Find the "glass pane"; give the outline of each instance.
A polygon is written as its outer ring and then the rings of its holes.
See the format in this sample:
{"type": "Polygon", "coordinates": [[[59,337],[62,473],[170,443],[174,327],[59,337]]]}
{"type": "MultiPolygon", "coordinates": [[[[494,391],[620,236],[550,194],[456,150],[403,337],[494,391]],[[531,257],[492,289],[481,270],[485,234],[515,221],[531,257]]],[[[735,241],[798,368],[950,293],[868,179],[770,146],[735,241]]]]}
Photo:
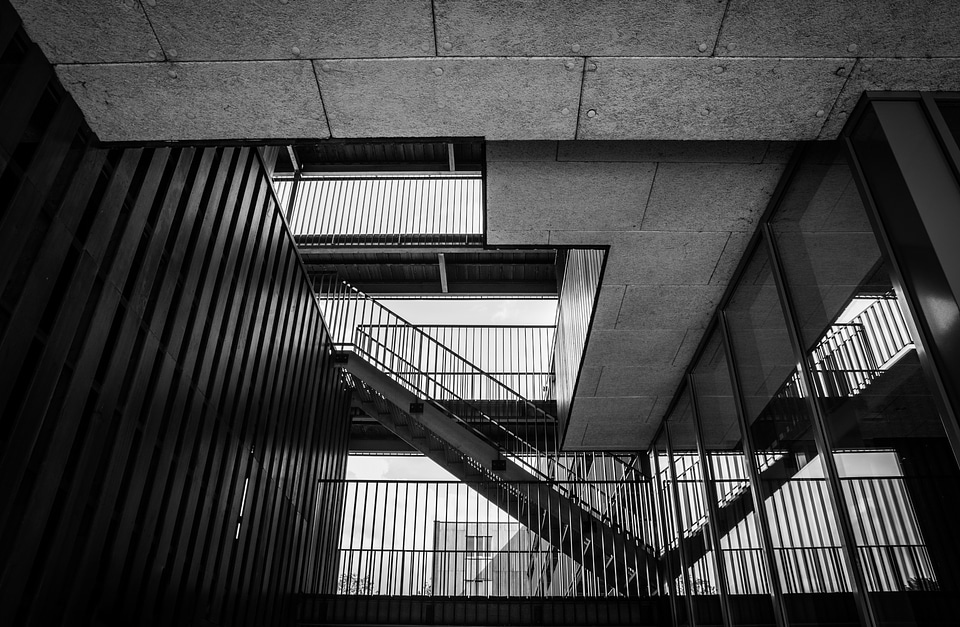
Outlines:
{"type": "Polygon", "coordinates": [[[815,441],[807,403],[801,392],[798,373],[770,264],[765,249],[761,247],[753,256],[726,310],[746,407],[746,417],[755,450],[755,464],[761,480],[761,490],[786,610],[791,624],[818,624],[828,616],[832,624],[860,624],[845,571],[840,538],[815,441]]]}
{"type": "Polygon", "coordinates": [[[714,332],[693,372],[694,389],[701,419],[705,451],[709,461],[708,471],[716,488],[711,496],[717,504],[718,517],[715,522],[720,540],[720,558],[727,585],[733,622],[737,625],[769,625],[775,623],[767,574],[743,449],[743,440],[738,421],[726,356],[718,334],[714,332]]]}
{"type": "Polygon", "coordinates": [[[937,105],[947,124],[950,133],[958,144],[960,144],[960,100],[953,99],[949,100],[937,100],[937,105]]]}
{"type": "Polygon", "coordinates": [[[703,472],[696,441],[696,428],[691,400],[687,390],[667,422],[672,444],[674,470],[679,504],[681,539],[686,570],[685,582],[689,587],[697,625],[723,625],[712,541],[708,526],[708,512],[704,495],[703,472]]]}
{"type": "Polygon", "coordinates": [[[652,469],[655,475],[657,515],[660,523],[662,542],[660,546],[660,560],[666,567],[662,572],[665,579],[661,584],[661,594],[676,596],[670,601],[678,625],[689,625],[685,595],[686,587],[679,557],[679,537],[675,514],[674,485],[670,470],[666,431],[662,431],[655,443],[653,450],[652,469]]]}
{"type": "Polygon", "coordinates": [[[904,312],[858,195],[844,191],[855,189],[851,172],[835,146],[826,145],[801,166],[799,180],[803,181],[803,194],[792,185],[787,194],[792,200],[775,214],[773,224],[790,290],[805,312],[804,331],[808,360],[815,375],[814,387],[826,417],[828,435],[838,469],[871,602],[882,625],[941,624],[945,617],[960,616],[960,542],[955,531],[960,499],[960,474],[945,436],[938,410],[923,373],[904,312]]]}

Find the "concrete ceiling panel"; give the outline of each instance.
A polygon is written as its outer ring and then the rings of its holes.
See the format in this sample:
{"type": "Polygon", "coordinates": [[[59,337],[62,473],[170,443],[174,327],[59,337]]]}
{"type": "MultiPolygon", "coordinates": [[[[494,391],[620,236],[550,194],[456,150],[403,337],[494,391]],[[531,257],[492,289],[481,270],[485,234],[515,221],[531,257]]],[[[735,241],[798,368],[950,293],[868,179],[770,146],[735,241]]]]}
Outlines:
{"type": "Polygon", "coordinates": [[[492,162],[487,167],[487,220],[489,228],[501,230],[574,230],[583,229],[616,231],[639,229],[643,216],[643,212],[654,176],[655,165],[644,163],[586,163],[492,162]]]}
{"type": "Polygon", "coordinates": [[[557,161],[648,162],[713,163],[761,163],[771,142],[671,141],[567,141],[559,142],[557,161]]]}
{"type": "Polygon", "coordinates": [[[635,366],[671,365],[686,333],[684,328],[671,328],[669,329],[615,330],[594,330],[591,334],[583,362],[584,366],[622,367],[635,366]]]}
{"type": "Polygon", "coordinates": [[[641,229],[657,231],[753,231],[768,203],[784,168],[777,164],[680,164],[662,163],[658,167],[641,229]]]}
{"type": "Polygon", "coordinates": [[[726,285],[730,280],[738,264],[743,257],[752,236],[752,232],[731,232],[725,244],[709,281],[710,285],[726,285]]]}
{"type": "Polygon", "coordinates": [[[649,367],[621,366],[603,368],[596,390],[596,395],[606,397],[626,397],[639,395],[656,396],[669,396],[673,394],[683,373],[683,368],[664,366],[649,367]]]}
{"type": "Polygon", "coordinates": [[[12,4],[20,16],[30,38],[38,44],[51,63],[96,63],[130,61],[146,62],[163,58],[161,49],[145,13],[139,3],[132,1],[86,0],[82,2],[64,2],[60,0],[12,0],[12,4]]]}
{"type": "Polygon", "coordinates": [[[544,230],[522,231],[506,231],[487,229],[487,244],[492,245],[547,245],[549,242],[549,231],[544,230]]]}
{"type": "Polygon", "coordinates": [[[534,141],[492,141],[486,143],[486,157],[488,162],[544,161],[556,161],[558,141],[534,141]]]}
{"type": "Polygon", "coordinates": [[[607,265],[604,280],[619,284],[655,285],[659,284],[704,285],[709,283],[730,235],[724,232],[715,233],[671,232],[648,232],[615,233],[607,265]]]}
{"type": "Polygon", "coordinates": [[[334,137],[393,137],[482,136],[488,139],[572,139],[575,132],[581,78],[580,59],[546,58],[469,58],[400,59],[316,60],[315,68],[334,137]],[[572,60],[577,67],[571,72],[563,64],[572,60]]]}
{"type": "Polygon", "coordinates": [[[574,402],[574,420],[585,422],[584,435],[580,445],[604,448],[632,449],[638,447],[644,435],[642,427],[649,422],[650,413],[656,402],[656,397],[577,397],[574,402]]]}
{"type": "Polygon", "coordinates": [[[632,285],[627,287],[616,325],[616,329],[630,329],[661,328],[666,325],[681,327],[704,328],[708,322],[726,286],[716,285],[632,285]]]}
{"type": "Polygon", "coordinates": [[[227,5],[187,0],[159,0],[154,6],[146,5],[146,10],[168,57],[183,60],[246,60],[433,56],[436,52],[430,0],[354,0],[350,2],[261,2],[257,0],[234,0],[227,5]]]}
{"type": "MultiPolygon", "coordinates": [[[[960,58],[932,59],[899,59],[866,58],[859,60],[846,84],[840,94],[820,134],[820,139],[835,139],[839,134],[860,97],[864,91],[953,91],[960,90],[960,58]]],[[[960,44],[954,50],[954,55],[960,55],[960,44]]]]}
{"type": "Polygon", "coordinates": [[[614,285],[605,282],[601,287],[600,294],[596,307],[596,311],[591,329],[612,329],[616,327],[617,322],[626,286],[622,285],[614,285]]]}
{"type": "MultiPolygon", "coordinates": [[[[677,350],[672,363],[674,367],[686,368],[691,362],[698,346],[704,333],[705,329],[701,328],[688,328],[677,350]]],[[[679,378],[677,382],[679,386],[679,378]]]]}
{"type": "Polygon", "coordinates": [[[81,107],[89,124],[102,141],[204,140],[250,138],[325,138],[329,136],[323,108],[310,63],[306,61],[270,62],[64,65],[56,67],[59,78],[81,107]]]}
{"type": "Polygon", "coordinates": [[[539,0],[519,3],[514,0],[435,0],[438,52],[443,55],[561,56],[575,54],[598,56],[690,56],[709,55],[713,50],[725,6],[715,0],[659,0],[635,3],[627,2],[597,2],[593,0],[571,0],[561,3],[539,0]]]}
{"type": "Polygon", "coordinates": [[[850,55],[905,57],[933,57],[954,56],[960,46],[960,14],[955,0],[884,0],[833,2],[821,0],[793,0],[789,2],[758,2],[750,0],[730,0],[717,47],[717,55],[772,57],[832,57],[850,55]]]}
{"type": "Polygon", "coordinates": [[[796,140],[815,139],[846,78],[835,73],[838,67],[852,67],[853,59],[661,58],[587,58],[577,139],[758,140],[796,140]]]}
{"type": "Polygon", "coordinates": [[[601,375],[602,367],[585,367],[581,369],[580,374],[575,392],[576,396],[592,397],[596,395],[597,386],[601,375]]]}
{"type": "Polygon", "coordinates": [[[602,422],[587,423],[580,446],[584,450],[638,451],[646,449],[646,445],[656,427],[648,422],[642,423],[637,422],[621,424],[602,422]]]}

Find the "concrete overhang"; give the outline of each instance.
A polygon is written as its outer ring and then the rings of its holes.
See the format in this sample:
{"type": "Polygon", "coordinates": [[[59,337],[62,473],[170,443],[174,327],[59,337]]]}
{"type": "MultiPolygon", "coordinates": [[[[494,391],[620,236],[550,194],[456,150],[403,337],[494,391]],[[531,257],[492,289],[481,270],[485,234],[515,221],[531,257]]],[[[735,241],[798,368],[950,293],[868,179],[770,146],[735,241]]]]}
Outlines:
{"type": "Polygon", "coordinates": [[[13,0],[30,35],[42,47],[102,141],[477,136],[489,139],[800,140],[835,137],[862,90],[960,90],[960,14],[952,0],[868,1],[800,0],[788,4],[706,0],[634,2],[536,2],[445,0],[359,0],[351,3],[242,0],[225,5],[174,0],[59,2],[55,0],[13,0]]]}

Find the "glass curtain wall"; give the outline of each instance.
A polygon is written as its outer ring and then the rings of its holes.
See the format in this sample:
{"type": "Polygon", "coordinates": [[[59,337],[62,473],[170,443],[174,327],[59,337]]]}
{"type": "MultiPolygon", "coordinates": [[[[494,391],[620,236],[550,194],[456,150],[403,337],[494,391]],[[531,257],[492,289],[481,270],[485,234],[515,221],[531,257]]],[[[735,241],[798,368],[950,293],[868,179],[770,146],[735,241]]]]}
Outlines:
{"type": "Polygon", "coordinates": [[[744,446],[745,442],[738,417],[726,351],[719,329],[715,329],[708,337],[705,347],[689,378],[698,421],[702,448],[707,459],[706,491],[712,502],[705,533],[712,531],[718,537],[720,569],[724,576],[730,622],[735,625],[771,625],[776,623],[769,576],[769,565],[765,559],[760,529],[755,511],[753,487],[744,446]]]}
{"type": "Polygon", "coordinates": [[[842,142],[807,145],[759,230],[733,288],[721,305],[652,451],[667,542],[664,557],[680,614],[677,624],[719,624],[718,616],[735,625],[950,625],[960,616],[960,468],[944,427],[944,399],[933,391],[930,360],[918,351],[917,333],[891,262],[883,250],[842,142]]]}

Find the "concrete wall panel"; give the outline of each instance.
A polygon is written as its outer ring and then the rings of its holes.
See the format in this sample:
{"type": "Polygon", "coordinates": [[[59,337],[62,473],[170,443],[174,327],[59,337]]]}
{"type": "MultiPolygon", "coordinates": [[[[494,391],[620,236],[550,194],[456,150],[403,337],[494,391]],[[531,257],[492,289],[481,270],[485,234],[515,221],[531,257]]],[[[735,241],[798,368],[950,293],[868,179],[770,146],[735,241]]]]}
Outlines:
{"type": "Polygon", "coordinates": [[[796,0],[789,2],[757,2],[749,0],[730,0],[717,49],[718,55],[804,57],[830,57],[852,55],[891,56],[955,56],[960,44],[960,14],[955,0],[886,0],[834,2],[819,0],[796,0]]]}
{"type": "Polygon", "coordinates": [[[642,225],[642,230],[677,231],[753,231],[770,198],[784,169],[780,165],[698,164],[679,164],[661,163],[658,168],[642,225]]]}
{"type": "Polygon", "coordinates": [[[596,390],[596,395],[604,397],[633,396],[640,394],[652,396],[671,396],[675,390],[678,382],[683,374],[683,368],[665,366],[647,367],[628,367],[603,368],[596,390]]]}
{"type": "Polygon", "coordinates": [[[709,283],[728,238],[728,233],[631,232],[616,234],[606,269],[605,280],[616,283],[650,285],[663,284],[705,285],[709,283]]]}
{"type": "Polygon", "coordinates": [[[846,79],[835,74],[838,67],[852,68],[852,59],[771,59],[600,58],[587,60],[577,139],[781,140],[815,139],[846,79]]]}
{"type": "Polygon", "coordinates": [[[672,141],[567,141],[559,142],[557,161],[646,162],[719,163],[761,163],[771,142],[672,141]]]}
{"type": "Polygon", "coordinates": [[[713,50],[725,5],[714,0],[659,0],[640,2],[605,2],[574,0],[559,3],[542,0],[521,3],[510,0],[436,0],[435,5],[439,53],[452,55],[557,56],[576,54],[599,56],[690,56],[709,55],[713,50]]]}
{"type": "Polygon", "coordinates": [[[255,138],[325,138],[329,136],[322,105],[310,64],[306,61],[286,62],[265,62],[148,64],[61,65],[57,67],[58,76],[80,105],[92,129],[105,141],[193,140],[255,138]]]}
{"type": "Polygon", "coordinates": [[[139,3],[132,0],[86,0],[82,2],[65,2],[53,0],[12,0],[12,4],[20,16],[31,39],[38,44],[51,63],[90,63],[132,61],[147,61],[163,58],[160,46],[139,3]]]}
{"type": "Polygon", "coordinates": [[[315,62],[317,76],[329,117],[332,134],[336,137],[393,137],[482,136],[488,139],[573,139],[580,93],[580,58],[446,58],[441,59],[327,60],[315,62]],[[572,71],[564,65],[573,62],[572,71]]]}
{"type": "Polygon", "coordinates": [[[626,163],[552,163],[548,168],[537,162],[494,162],[487,165],[487,208],[488,224],[491,229],[511,231],[544,229],[551,230],[636,230],[640,228],[655,169],[654,164],[626,163]]]}
{"type": "Polygon", "coordinates": [[[592,415],[604,418],[586,424],[580,446],[622,450],[634,450],[640,447],[644,439],[644,426],[648,424],[651,411],[656,401],[655,397],[604,398],[598,397],[578,397],[574,405],[575,415],[592,415]]]}
{"type": "Polygon", "coordinates": [[[145,3],[146,10],[168,57],[183,60],[256,60],[310,58],[340,58],[432,56],[436,53],[430,0],[354,0],[350,2],[262,2],[255,0],[233,0],[227,5],[186,0],[160,0],[152,5],[145,3]]]}
{"type": "Polygon", "coordinates": [[[686,329],[596,330],[592,332],[584,359],[584,366],[625,367],[671,365],[676,353],[684,338],[686,329]]]}
{"type": "MultiPolygon", "coordinates": [[[[860,97],[864,91],[953,91],[960,90],[960,58],[930,59],[901,59],[865,58],[858,61],[837,100],[818,138],[826,140],[835,139],[839,134],[860,97]]],[[[960,54],[960,46],[956,46],[954,54],[960,54]]]]}
{"type": "Polygon", "coordinates": [[[597,304],[592,327],[594,329],[612,329],[616,327],[621,305],[627,286],[606,283],[602,286],[597,304]]]}
{"type": "Polygon", "coordinates": [[[720,285],[632,285],[627,287],[616,324],[616,329],[637,329],[661,327],[666,324],[682,327],[702,328],[706,326],[725,288],[720,285]]]}

